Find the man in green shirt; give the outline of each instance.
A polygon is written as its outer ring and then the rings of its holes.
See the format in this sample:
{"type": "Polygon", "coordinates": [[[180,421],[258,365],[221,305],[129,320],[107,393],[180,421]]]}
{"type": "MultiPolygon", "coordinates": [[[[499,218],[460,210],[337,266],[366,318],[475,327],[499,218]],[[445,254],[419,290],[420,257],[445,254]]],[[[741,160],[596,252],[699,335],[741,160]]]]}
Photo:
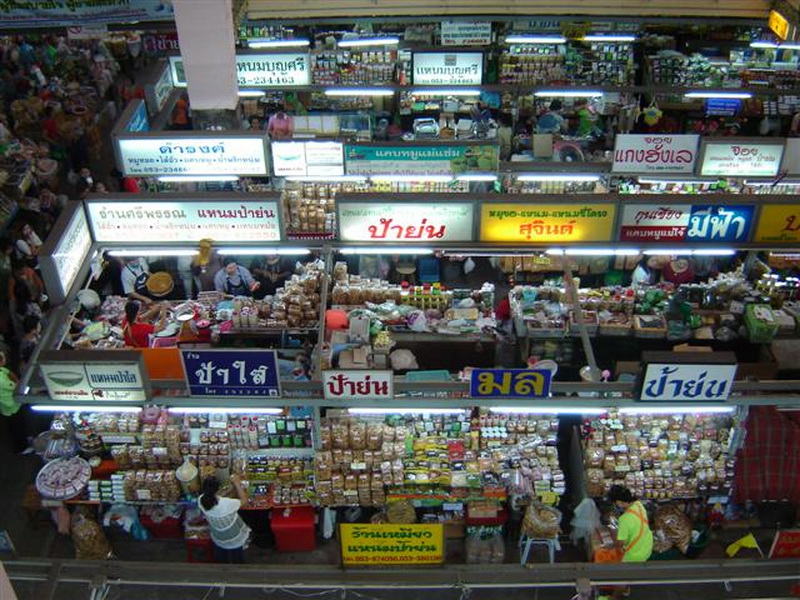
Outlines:
{"type": "Polygon", "coordinates": [[[618,508],[624,511],[619,520],[619,527],[616,540],[621,543],[623,552],[622,562],[645,562],[651,557],[653,546],[653,535],[649,525],[646,509],[643,504],[635,499],[631,491],[622,486],[615,485],[610,488],[608,497],[618,508]]]}

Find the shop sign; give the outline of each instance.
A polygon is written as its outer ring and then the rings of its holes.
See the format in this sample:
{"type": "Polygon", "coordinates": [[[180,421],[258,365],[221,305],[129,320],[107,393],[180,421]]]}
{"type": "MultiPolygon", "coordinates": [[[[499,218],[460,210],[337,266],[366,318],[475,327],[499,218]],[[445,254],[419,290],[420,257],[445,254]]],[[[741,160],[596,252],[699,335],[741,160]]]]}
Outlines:
{"type": "Polygon", "coordinates": [[[732,205],[728,206],[714,205],[687,205],[629,204],[624,207],[619,237],[620,241],[645,242],[678,242],[682,241],[701,242],[740,242],[748,239],[755,207],[747,205],[732,205]]]}
{"type": "Polygon", "coordinates": [[[470,396],[474,398],[544,398],[549,396],[552,373],[547,370],[519,369],[473,369],[471,373],[470,388],[470,396]]]}
{"type": "Polygon", "coordinates": [[[147,400],[145,379],[142,372],[141,361],[87,362],[62,362],[40,362],[40,369],[51,399],[61,401],[120,401],[143,402],[147,400]]]}
{"type": "Polygon", "coordinates": [[[692,173],[697,156],[699,135],[654,135],[620,134],[616,136],[612,172],[657,174],[666,173],[692,173]]]}
{"type": "Polygon", "coordinates": [[[779,12],[775,10],[770,10],[768,21],[768,25],[770,29],[776,36],[782,40],[786,40],[789,32],[789,21],[779,12]]]}
{"type": "Polygon", "coordinates": [[[477,45],[475,46],[488,45],[491,43],[491,22],[479,22],[445,21],[441,23],[441,46],[462,46],[477,45]]]}
{"type": "Polygon", "coordinates": [[[442,242],[473,241],[474,205],[470,202],[413,203],[387,204],[341,201],[338,205],[339,238],[343,241],[372,242],[442,242]]]}
{"type": "Polygon", "coordinates": [[[277,353],[273,350],[182,350],[181,355],[190,396],[220,396],[276,398],[281,397],[281,391],[277,353]]]}
{"type": "Polygon", "coordinates": [[[183,137],[124,138],[118,140],[122,170],[126,176],[203,175],[243,175],[264,176],[268,175],[264,138],[260,137],[205,137],[201,136],[183,137]]]}
{"type": "Polygon", "coordinates": [[[142,46],[144,53],[149,56],[162,56],[170,52],[175,52],[180,51],[179,39],[176,31],[162,33],[155,33],[145,34],[141,36],[142,46]]]}
{"type": "Polygon", "coordinates": [[[612,238],[617,205],[611,203],[595,204],[534,204],[486,203],[481,206],[480,240],[487,242],[554,243],[610,241],[612,238]]]}
{"type": "Polygon", "coordinates": [[[753,242],[800,242],[800,204],[782,204],[780,205],[768,205],[762,206],[753,242]]]}
{"type": "Polygon", "coordinates": [[[343,146],[341,142],[329,141],[311,141],[307,142],[271,142],[271,152],[274,175],[279,176],[340,176],[344,174],[343,146]]]}
{"type": "Polygon", "coordinates": [[[72,26],[67,28],[67,38],[70,40],[79,40],[100,39],[104,37],[108,34],[108,28],[106,24],[95,24],[93,25],[72,26]]]}
{"type": "MultiPolygon", "coordinates": [[[[239,87],[282,87],[305,86],[311,84],[311,76],[308,53],[265,53],[263,54],[242,54],[236,55],[236,62],[237,80],[239,87]]],[[[170,60],[173,82],[176,87],[187,87],[184,66],[182,57],[172,56],[170,60]]]]}
{"type": "Polygon", "coordinates": [[[716,364],[705,365],[699,364],[681,364],[647,363],[639,399],[646,401],[693,401],[697,402],[724,401],[729,397],[736,372],[736,365],[716,364]]]}
{"type": "Polygon", "coordinates": [[[394,399],[393,382],[393,372],[389,370],[329,370],[323,372],[323,391],[325,400],[390,400],[394,399]]]}
{"type": "Polygon", "coordinates": [[[56,304],[62,303],[73,284],[91,248],[92,241],[87,220],[82,206],[78,205],[71,217],[53,251],[40,259],[42,272],[51,303],[56,304]]]}
{"type": "Polygon", "coordinates": [[[348,175],[366,175],[387,174],[403,176],[408,175],[448,175],[469,172],[496,172],[499,164],[499,146],[488,145],[435,145],[427,146],[405,145],[382,145],[378,146],[356,145],[345,145],[345,157],[346,171],[348,175]]]}
{"type": "Polygon", "coordinates": [[[174,201],[170,202],[132,201],[115,202],[90,200],[86,205],[95,242],[103,242],[198,242],[203,239],[211,239],[217,242],[275,242],[281,239],[277,202],[230,199],[216,201],[174,201]]]}
{"type": "Polygon", "coordinates": [[[710,142],[706,140],[703,144],[702,159],[700,175],[707,176],[771,177],[776,175],[779,170],[784,149],[784,140],[778,142],[765,142],[753,143],[745,141],[739,142],[710,142]]]}
{"type": "Polygon", "coordinates": [[[370,566],[381,565],[388,566],[434,564],[441,564],[444,559],[444,533],[442,524],[355,524],[341,523],[340,528],[341,553],[344,566],[370,566]]]}
{"type": "Polygon", "coordinates": [[[150,128],[147,110],[147,108],[144,102],[140,100],[135,100],[137,105],[126,126],[126,131],[131,132],[135,132],[148,131],[150,128]]]}
{"type": "Polygon", "coordinates": [[[471,85],[478,85],[482,84],[483,60],[483,52],[452,52],[446,53],[424,52],[413,52],[413,85],[448,85],[452,86],[471,85]]]}
{"type": "Polygon", "coordinates": [[[786,529],[784,530],[778,530],[775,535],[768,557],[769,559],[800,558],[800,529],[786,529]]]}
{"type": "Polygon", "coordinates": [[[149,111],[154,115],[160,112],[164,107],[173,89],[172,78],[169,68],[165,65],[157,81],[153,84],[146,85],[145,94],[149,111]]]}
{"type": "Polygon", "coordinates": [[[0,29],[61,27],[79,24],[83,26],[90,23],[130,23],[144,21],[174,21],[173,3],[162,0],[131,0],[111,2],[107,0],[80,0],[80,1],[38,2],[0,2],[0,29]]]}
{"type": "Polygon", "coordinates": [[[705,100],[705,112],[707,116],[735,116],[739,111],[741,107],[741,100],[737,99],[714,98],[705,100]]]}

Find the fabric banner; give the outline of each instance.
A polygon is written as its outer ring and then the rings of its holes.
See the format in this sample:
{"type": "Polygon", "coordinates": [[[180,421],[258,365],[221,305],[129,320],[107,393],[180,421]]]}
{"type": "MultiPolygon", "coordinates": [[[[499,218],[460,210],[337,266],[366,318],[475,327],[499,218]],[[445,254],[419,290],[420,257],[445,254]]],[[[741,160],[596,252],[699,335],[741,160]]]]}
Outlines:
{"type": "Polygon", "coordinates": [[[175,19],[171,0],[66,0],[30,1],[0,0],[0,28],[41,28],[102,23],[136,22],[145,21],[170,21],[175,19]]]}

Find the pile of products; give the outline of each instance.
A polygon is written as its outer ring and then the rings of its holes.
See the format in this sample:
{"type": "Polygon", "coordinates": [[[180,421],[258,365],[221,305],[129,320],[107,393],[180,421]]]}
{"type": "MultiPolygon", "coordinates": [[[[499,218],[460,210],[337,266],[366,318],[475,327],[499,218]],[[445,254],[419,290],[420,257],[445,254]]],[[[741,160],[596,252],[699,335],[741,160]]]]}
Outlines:
{"type": "Polygon", "coordinates": [[[361,50],[345,51],[340,50],[335,52],[329,52],[311,53],[312,65],[312,78],[315,85],[366,85],[389,84],[394,83],[395,77],[395,65],[397,61],[397,50],[379,51],[361,50]]]}
{"type": "Polygon", "coordinates": [[[647,62],[652,83],[663,85],[717,87],[741,87],[741,81],[738,71],[732,65],[725,63],[711,63],[708,58],[696,53],[689,56],[670,50],[662,50],[657,55],[648,57],[647,62]]]}
{"type": "Polygon", "coordinates": [[[282,192],[282,201],[285,213],[284,218],[287,234],[295,239],[305,239],[311,237],[331,237],[335,232],[336,221],[335,212],[335,198],[338,193],[355,193],[368,185],[355,183],[313,183],[291,184],[282,192]]]}
{"type": "Polygon", "coordinates": [[[505,84],[528,85],[537,85],[564,82],[568,78],[564,67],[564,56],[558,52],[557,47],[546,44],[537,44],[535,45],[519,45],[511,46],[508,51],[503,53],[500,58],[499,73],[499,82],[505,84]]]}

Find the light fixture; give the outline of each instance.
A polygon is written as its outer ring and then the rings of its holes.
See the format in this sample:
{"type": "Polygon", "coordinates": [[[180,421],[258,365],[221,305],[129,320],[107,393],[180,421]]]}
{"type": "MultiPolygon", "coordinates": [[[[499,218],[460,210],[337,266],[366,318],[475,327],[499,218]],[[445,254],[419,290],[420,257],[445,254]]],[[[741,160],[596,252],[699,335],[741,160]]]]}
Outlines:
{"type": "Polygon", "coordinates": [[[371,175],[370,180],[375,183],[393,183],[416,182],[447,183],[453,180],[453,177],[449,175],[426,175],[422,174],[418,175],[395,175],[388,174],[384,175],[371,175]]]}
{"type": "Polygon", "coordinates": [[[692,251],[688,249],[684,249],[664,248],[665,249],[651,250],[645,250],[641,253],[646,256],[650,256],[655,255],[659,256],[674,255],[691,255],[692,251]]]}
{"type": "Polygon", "coordinates": [[[465,174],[456,176],[456,181],[479,182],[493,182],[497,181],[497,176],[492,174],[465,174]]]}
{"type": "Polygon", "coordinates": [[[108,413],[136,413],[142,410],[142,406],[118,406],[96,405],[47,405],[37,404],[31,406],[31,409],[38,412],[85,412],[108,413]]]}
{"type": "Polygon", "coordinates": [[[499,407],[491,407],[489,411],[495,413],[537,414],[552,415],[560,414],[571,415],[599,415],[606,414],[609,410],[601,408],[578,407],[536,406],[503,406],[499,407]]]}
{"type": "Polygon", "coordinates": [[[750,48],[778,49],[778,44],[774,42],[764,41],[754,41],[750,43],[750,48]]]}
{"type": "Polygon", "coordinates": [[[726,406],[707,406],[697,405],[675,406],[654,406],[643,407],[623,407],[619,409],[620,414],[641,415],[680,414],[729,414],[736,411],[736,407],[726,406]]]}
{"type": "Polygon", "coordinates": [[[343,39],[338,41],[337,44],[340,47],[352,47],[375,46],[395,45],[399,44],[399,37],[395,36],[382,36],[384,37],[364,38],[357,38],[343,39]]]}
{"type": "Polygon", "coordinates": [[[576,98],[589,97],[591,98],[603,96],[603,92],[596,90],[541,90],[534,93],[534,96],[539,97],[555,97],[576,98]]]}
{"type": "Polygon", "coordinates": [[[736,254],[736,250],[730,249],[718,249],[710,248],[708,249],[696,249],[692,251],[692,256],[732,256],[736,254]]]}
{"type": "Polygon", "coordinates": [[[266,40],[253,39],[247,41],[248,47],[254,49],[275,48],[306,47],[310,45],[310,40],[306,39],[301,39],[266,40]]]}
{"type": "Polygon", "coordinates": [[[162,176],[158,177],[158,181],[163,182],[231,182],[238,181],[239,177],[235,175],[170,175],[168,176],[162,176]]]}
{"type": "Polygon", "coordinates": [[[761,187],[784,186],[800,186],[800,181],[794,180],[763,181],[744,180],[744,185],[755,187],[761,187]]]}
{"type": "Polygon", "coordinates": [[[400,255],[426,255],[433,254],[435,250],[428,248],[416,248],[412,246],[398,247],[387,246],[383,247],[378,246],[376,247],[355,247],[341,248],[340,253],[344,255],[372,255],[377,254],[400,255]]]}
{"type": "Polygon", "coordinates": [[[800,44],[794,43],[781,43],[778,47],[778,49],[783,50],[800,50],[800,44]]]}
{"type": "Polygon", "coordinates": [[[753,93],[749,92],[740,92],[742,91],[732,92],[706,91],[692,91],[684,94],[684,98],[713,99],[749,99],[753,97],[753,93]]]}
{"type": "Polygon", "coordinates": [[[520,174],[515,178],[519,181],[528,182],[546,181],[559,182],[595,182],[600,180],[601,176],[597,174],[591,174],[577,173],[573,174],[567,173],[531,173],[529,174],[520,174]]]}
{"type": "Polygon", "coordinates": [[[334,88],[325,90],[325,95],[330,96],[390,96],[394,94],[394,90],[386,88],[370,88],[361,87],[357,88],[334,88]]]}
{"type": "Polygon", "coordinates": [[[265,95],[265,92],[262,90],[238,90],[237,94],[240,97],[261,97],[265,95]]]}
{"type": "Polygon", "coordinates": [[[155,249],[151,248],[112,250],[108,251],[108,255],[114,257],[146,257],[150,256],[179,257],[195,256],[200,252],[196,249],[182,249],[165,247],[155,249]]]}
{"type": "Polygon", "coordinates": [[[186,407],[182,406],[180,407],[169,407],[168,412],[175,414],[269,414],[276,415],[284,413],[284,409],[280,408],[250,407],[186,407]]]}
{"type": "Polygon", "coordinates": [[[341,175],[339,176],[291,176],[284,178],[290,182],[343,182],[362,183],[367,181],[367,176],[347,175],[341,175]]]}
{"type": "Polygon", "coordinates": [[[717,183],[719,179],[704,180],[696,179],[659,179],[644,177],[637,177],[639,184],[658,185],[666,185],[670,184],[687,185],[701,185],[717,183]]]}
{"type": "Polygon", "coordinates": [[[417,89],[412,89],[412,94],[417,95],[448,96],[480,96],[481,91],[476,89],[458,89],[444,88],[440,89],[432,88],[421,88],[417,89]]]}
{"type": "Polygon", "coordinates": [[[637,36],[628,34],[629,35],[621,34],[591,34],[583,36],[582,40],[590,42],[634,42],[637,40],[637,36]]]}
{"type": "Polygon", "coordinates": [[[511,35],[505,37],[505,44],[562,44],[567,42],[565,37],[558,35],[511,35]]]}
{"type": "Polygon", "coordinates": [[[638,249],[620,249],[598,248],[568,248],[562,252],[567,255],[576,256],[609,256],[613,255],[618,256],[635,256],[641,253],[638,249]]]}
{"type": "Polygon", "coordinates": [[[355,415],[415,415],[419,414],[428,415],[449,415],[464,414],[467,409],[451,408],[391,408],[349,408],[347,413],[355,415]]]}
{"type": "Polygon", "coordinates": [[[224,247],[216,249],[217,254],[221,255],[236,256],[278,255],[304,255],[309,252],[309,248],[282,248],[260,247],[224,247]]]}
{"type": "Polygon", "coordinates": [[[545,254],[549,256],[563,256],[564,254],[564,249],[552,248],[550,249],[545,250],[545,254]]]}

